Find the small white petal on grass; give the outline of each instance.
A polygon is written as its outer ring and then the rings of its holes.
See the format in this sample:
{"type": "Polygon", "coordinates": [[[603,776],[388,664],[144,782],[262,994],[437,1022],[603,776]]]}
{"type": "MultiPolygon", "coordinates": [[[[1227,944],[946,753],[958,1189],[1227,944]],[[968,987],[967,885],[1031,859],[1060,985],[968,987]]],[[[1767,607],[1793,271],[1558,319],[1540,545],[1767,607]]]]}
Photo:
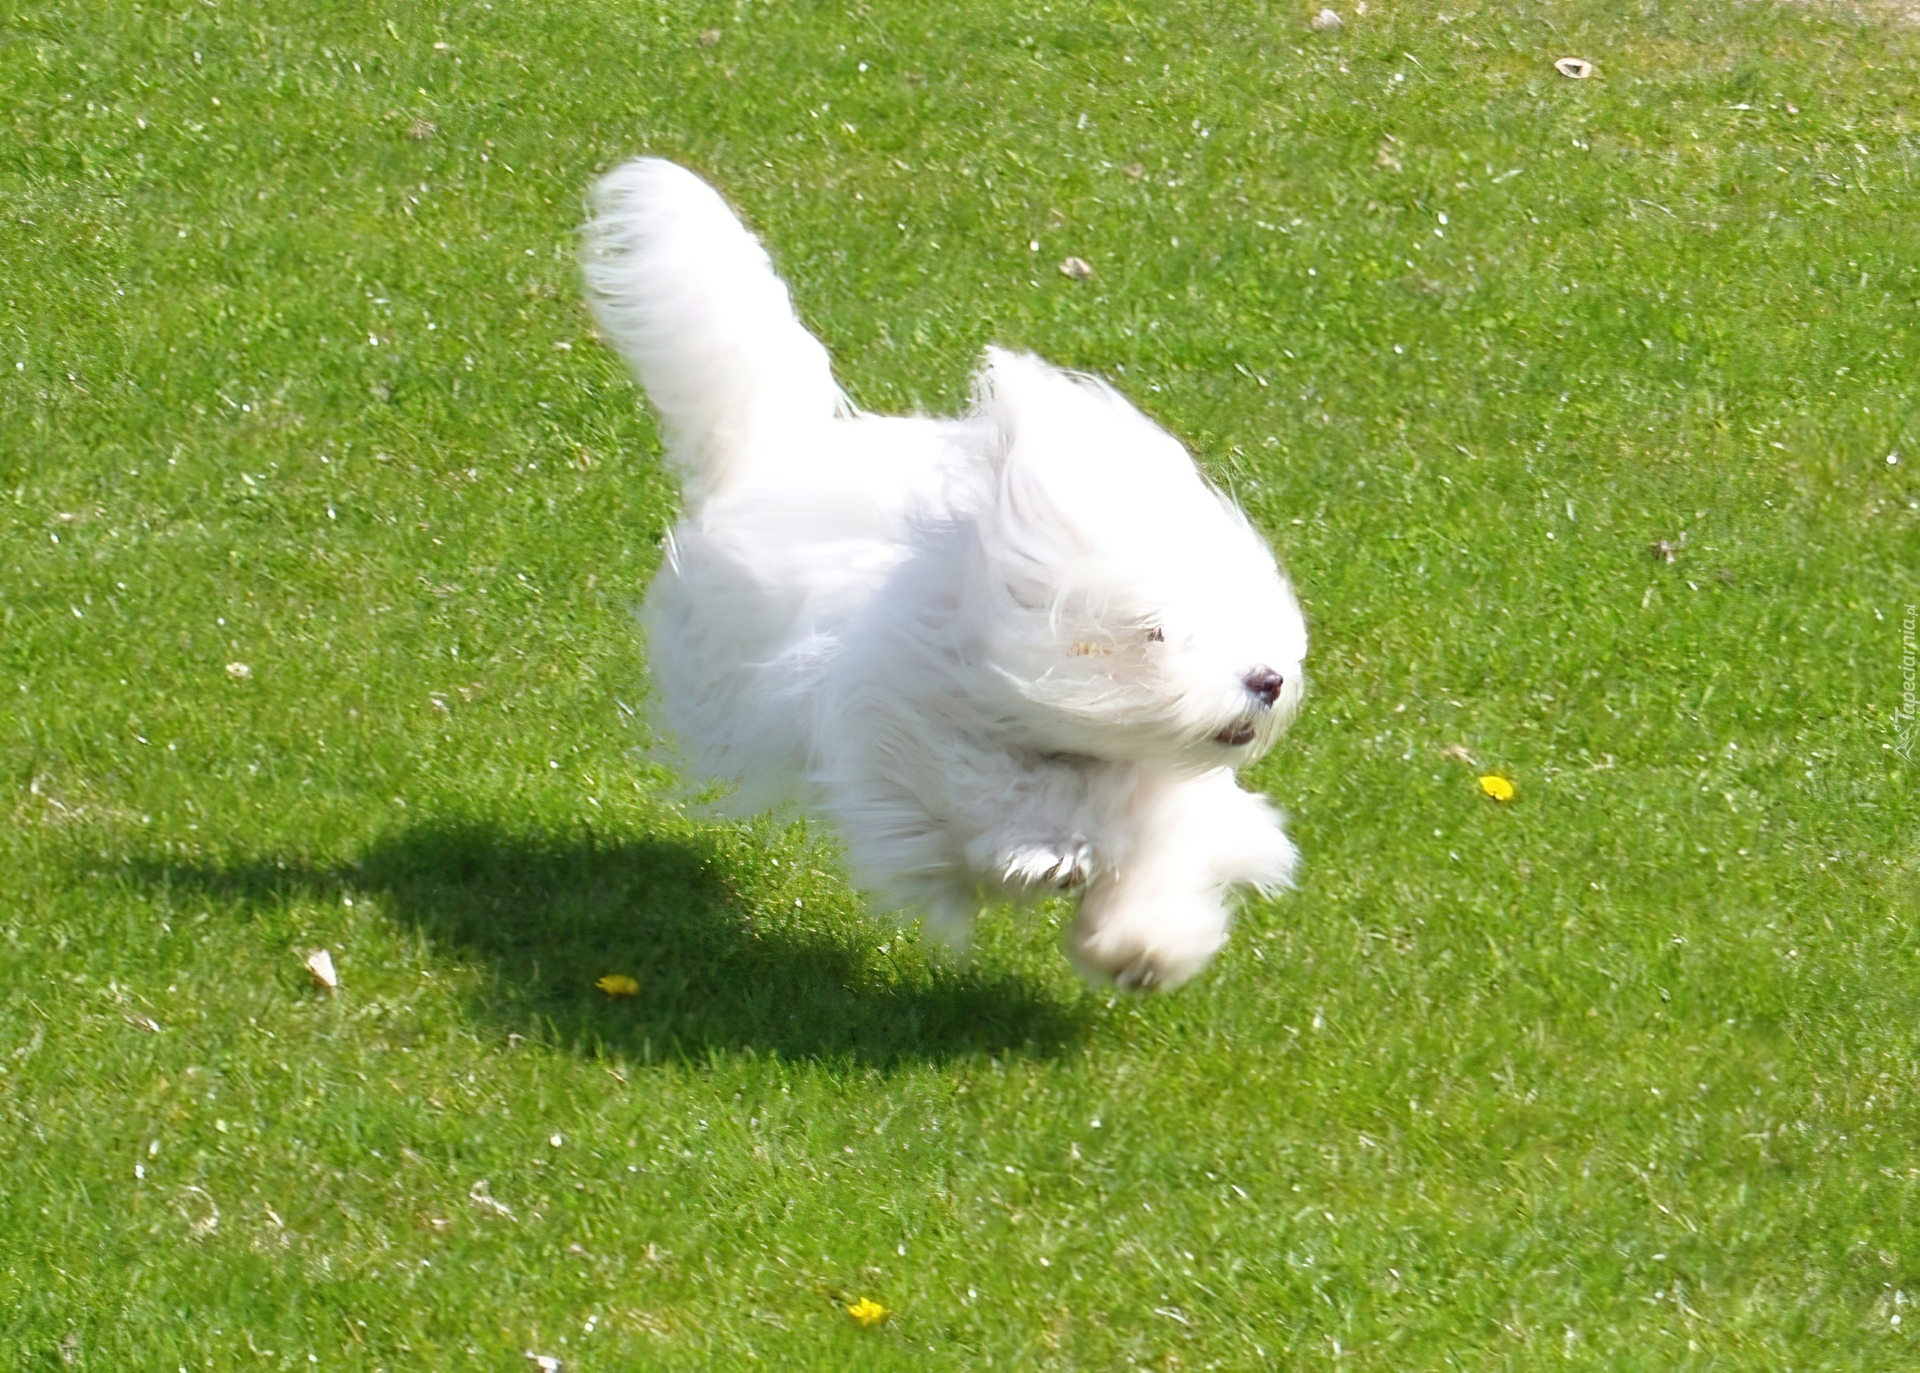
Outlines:
{"type": "Polygon", "coordinates": [[[1563,57],[1555,61],[1553,65],[1560,74],[1572,79],[1586,79],[1594,73],[1594,64],[1584,59],[1573,57],[1563,57]]]}
{"type": "Polygon", "coordinates": [[[1330,8],[1322,8],[1309,21],[1309,27],[1312,31],[1322,33],[1335,32],[1343,28],[1343,21],[1340,15],[1330,8]]]}
{"type": "Polygon", "coordinates": [[[308,952],[304,960],[304,965],[318,988],[328,992],[337,991],[339,984],[338,975],[329,951],[323,948],[316,948],[308,952]]]}
{"type": "Polygon", "coordinates": [[[235,680],[244,680],[250,678],[252,674],[252,670],[249,665],[243,662],[232,662],[227,664],[225,669],[228,676],[235,680]]]}
{"type": "Polygon", "coordinates": [[[561,1373],[564,1366],[562,1360],[554,1356],[536,1353],[532,1351],[526,1351],[526,1358],[532,1362],[541,1373],[561,1373]]]}
{"type": "Polygon", "coordinates": [[[219,1209],[212,1196],[202,1188],[189,1185],[183,1189],[183,1201],[178,1205],[182,1215],[188,1222],[190,1237],[196,1240],[204,1239],[216,1231],[220,1217],[219,1209]],[[190,1203],[185,1198],[198,1198],[198,1203],[190,1203]],[[197,1219],[194,1211],[204,1211],[197,1219]]]}
{"type": "Polygon", "coordinates": [[[158,1022],[148,1016],[123,1012],[123,1018],[129,1025],[155,1035],[161,1032],[161,1027],[158,1022]]]}
{"type": "Polygon", "coordinates": [[[1071,279],[1079,281],[1090,280],[1095,274],[1094,268],[1085,260],[1076,256],[1069,256],[1062,261],[1059,268],[1060,272],[1071,279]]]}
{"type": "Polygon", "coordinates": [[[492,1196],[489,1191],[489,1182],[485,1179],[480,1179],[473,1184],[469,1192],[469,1200],[494,1214],[511,1220],[516,1218],[509,1207],[492,1196]]]}

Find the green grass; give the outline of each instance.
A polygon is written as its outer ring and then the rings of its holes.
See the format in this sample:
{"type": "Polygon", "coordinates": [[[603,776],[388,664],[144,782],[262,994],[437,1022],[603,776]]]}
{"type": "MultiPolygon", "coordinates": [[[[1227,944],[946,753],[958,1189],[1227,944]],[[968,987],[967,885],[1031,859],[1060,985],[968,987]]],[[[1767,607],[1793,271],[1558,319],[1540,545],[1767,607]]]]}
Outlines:
{"type": "Polygon", "coordinates": [[[644,1368],[1912,1368],[1920,1282],[1920,772],[1896,751],[1903,617],[1920,597],[1920,36],[1890,5],[1373,3],[1334,36],[1307,32],[1308,3],[403,4],[7,0],[0,7],[0,1130],[0,1363],[30,1369],[514,1369],[542,1351],[578,1370],[644,1368]],[[875,409],[957,405],[978,347],[995,339],[1110,375],[1189,442],[1271,535],[1310,608],[1313,692],[1294,735],[1253,777],[1289,810],[1305,860],[1299,891],[1250,908],[1216,968],[1173,997],[1137,1000],[1082,988],[1056,949],[1061,919],[990,914],[973,958],[944,959],[864,913],[819,832],[704,819],[646,725],[644,665],[631,617],[675,505],[649,419],[578,305],[572,239],[589,179],[640,149],[675,155],[712,175],[763,232],[858,400],[875,409]],[[309,947],[332,949],[343,986],[322,997],[300,966],[309,947]],[[863,1295],[893,1314],[863,1330],[838,1305],[863,1295]],[[1508,807],[1477,795],[1481,769],[1517,781],[1508,807]],[[606,972],[641,981],[631,1001],[593,990],[606,972]],[[1596,61],[1592,81],[1555,75],[1560,55],[1596,61]]]}

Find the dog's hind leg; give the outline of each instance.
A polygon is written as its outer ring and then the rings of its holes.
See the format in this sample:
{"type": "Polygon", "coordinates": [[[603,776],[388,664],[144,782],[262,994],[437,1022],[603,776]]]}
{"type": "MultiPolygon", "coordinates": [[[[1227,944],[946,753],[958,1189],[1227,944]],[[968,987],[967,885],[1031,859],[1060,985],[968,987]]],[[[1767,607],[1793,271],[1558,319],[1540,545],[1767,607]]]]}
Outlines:
{"type": "Polygon", "coordinates": [[[925,915],[928,932],[952,948],[965,948],[979,903],[948,829],[906,790],[870,773],[816,777],[825,808],[844,843],[848,866],[855,885],[872,896],[877,904],[905,916],[925,915]]]}

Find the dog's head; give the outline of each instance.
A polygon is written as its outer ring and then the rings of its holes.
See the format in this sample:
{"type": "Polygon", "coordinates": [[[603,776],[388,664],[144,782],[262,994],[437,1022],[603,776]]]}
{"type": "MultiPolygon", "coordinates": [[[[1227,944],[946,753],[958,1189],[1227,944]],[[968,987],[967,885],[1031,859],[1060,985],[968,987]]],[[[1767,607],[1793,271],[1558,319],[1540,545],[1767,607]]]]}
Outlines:
{"type": "Polygon", "coordinates": [[[981,379],[980,408],[999,433],[995,497],[980,527],[979,637],[989,664],[1020,704],[1017,726],[1035,747],[1126,760],[1160,760],[1205,767],[1246,762],[1272,747],[1299,704],[1307,633],[1296,599],[1266,544],[1231,501],[1205,482],[1181,444],[1101,381],[1062,372],[1033,357],[993,351],[981,379]]]}

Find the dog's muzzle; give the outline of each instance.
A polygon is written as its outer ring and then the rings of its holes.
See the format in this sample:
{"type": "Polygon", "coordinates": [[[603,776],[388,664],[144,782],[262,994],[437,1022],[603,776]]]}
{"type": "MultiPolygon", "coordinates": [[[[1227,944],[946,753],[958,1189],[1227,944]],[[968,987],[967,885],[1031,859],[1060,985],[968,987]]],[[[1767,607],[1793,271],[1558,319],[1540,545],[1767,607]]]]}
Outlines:
{"type": "MultiPolygon", "coordinates": [[[[1284,677],[1270,668],[1260,667],[1248,672],[1241,681],[1248,694],[1254,698],[1257,711],[1263,715],[1272,709],[1284,686],[1284,677]]],[[[1231,747],[1243,746],[1253,741],[1258,733],[1257,718],[1241,717],[1211,736],[1215,742],[1231,747]]]]}
{"type": "Polygon", "coordinates": [[[1285,677],[1269,668],[1260,667],[1246,674],[1242,680],[1247,691],[1259,701],[1262,709],[1270,709],[1278,698],[1285,684],[1285,677]]]}

